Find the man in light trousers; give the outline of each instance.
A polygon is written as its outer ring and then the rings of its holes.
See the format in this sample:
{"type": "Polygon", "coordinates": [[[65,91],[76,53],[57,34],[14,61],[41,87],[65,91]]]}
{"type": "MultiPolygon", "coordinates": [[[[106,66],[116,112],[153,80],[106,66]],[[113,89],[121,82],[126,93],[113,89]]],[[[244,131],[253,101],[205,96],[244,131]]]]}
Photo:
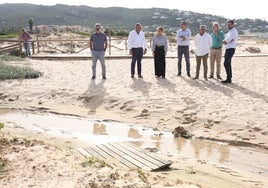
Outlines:
{"type": "Polygon", "coordinates": [[[221,73],[221,68],[222,50],[222,42],[224,39],[224,35],[223,31],[219,30],[219,23],[215,22],[214,21],[212,28],[213,32],[211,34],[212,40],[212,44],[210,50],[210,74],[209,78],[214,78],[215,60],[216,62],[216,73],[217,79],[222,79],[220,75],[221,73]]]}
{"type": "Polygon", "coordinates": [[[107,48],[108,43],[107,41],[107,37],[101,30],[101,26],[98,22],[95,26],[95,33],[91,35],[90,40],[90,46],[92,57],[92,78],[93,80],[96,79],[96,65],[98,60],[100,61],[102,69],[102,77],[105,81],[106,77],[106,73],[105,58],[105,52],[107,48]]]}

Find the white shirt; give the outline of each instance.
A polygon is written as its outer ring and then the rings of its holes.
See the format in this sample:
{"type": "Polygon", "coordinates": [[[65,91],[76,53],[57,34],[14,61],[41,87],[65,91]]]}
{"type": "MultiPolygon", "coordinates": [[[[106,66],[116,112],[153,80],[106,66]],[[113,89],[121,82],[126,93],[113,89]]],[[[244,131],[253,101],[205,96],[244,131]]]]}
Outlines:
{"type": "Polygon", "coordinates": [[[191,30],[189,29],[184,30],[184,31],[181,29],[177,31],[177,36],[176,34],[177,40],[177,44],[180,46],[189,46],[190,44],[191,34],[191,30]],[[183,40],[184,39],[180,38],[184,36],[184,37],[187,39],[183,40]]]}
{"type": "Polygon", "coordinates": [[[134,30],[130,32],[128,38],[128,49],[137,48],[142,48],[147,49],[147,44],[144,33],[143,31],[140,31],[139,34],[134,30]]]}
{"type": "Polygon", "coordinates": [[[226,49],[232,48],[236,48],[238,33],[236,29],[234,28],[232,28],[226,35],[225,39],[223,40],[227,42],[226,47],[226,49]]]}
{"type": "Polygon", "coordinates": [[[212,38],[210,34],[206,33],[205,33],[201,36],[199,32],[195,37],[195,40],[196,52],[195,52],[197,56],[203,56],[209,53],[211,45],[212,45],[212,38]]]}

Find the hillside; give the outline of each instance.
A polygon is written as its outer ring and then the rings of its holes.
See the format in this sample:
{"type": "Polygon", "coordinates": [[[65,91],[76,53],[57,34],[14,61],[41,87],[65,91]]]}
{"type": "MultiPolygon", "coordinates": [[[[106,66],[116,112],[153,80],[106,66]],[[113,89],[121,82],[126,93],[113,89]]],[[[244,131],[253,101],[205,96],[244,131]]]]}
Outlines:
{"type": "MultiPolygon", "coordinates": [[[[173,32],[177,30],[181,20],[186,20],[189,24],[191,29],[196,33],[200,24],[204,24],[210,27],[212,22],[217,21],[225,28],[224,26],[227,19],[216,15],[204,14],[180,10],[158,9],[160,8],[142,9],[131,9],[118,7],[102,8],[96,8],[85,6],[70,6],[59,4],[52,6],[47,6],[27,4],[0,4],[0,30],[16,28],[18,23],[18,16],[22,17],[22,23],[24,27],[28,25],[29,18],[33,18],[35,23],[39,25],[70,25],[91,26],[98,22],[102,23],[105,26],[109,26],[113,29],[124,30],[130,30],[136,22],[141,22],[145,27],[147,31],[153,31],[157,26],[162,25],[169,31],[173,32]]],[[[268,21],[257,19],[254,20],[250,19],[238,19],[236,21],[238,30],[241,34],[245,30],[248,32],[268,32],[268,21]]]]}

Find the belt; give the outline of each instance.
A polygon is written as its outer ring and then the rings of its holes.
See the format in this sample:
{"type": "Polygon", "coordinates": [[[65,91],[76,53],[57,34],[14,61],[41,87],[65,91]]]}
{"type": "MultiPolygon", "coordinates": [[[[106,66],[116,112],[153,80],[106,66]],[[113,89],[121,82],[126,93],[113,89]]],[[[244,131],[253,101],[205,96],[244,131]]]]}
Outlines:
{"type": "Polygon", "coordinates": [[[143,50],[143,47],[132,47],[135,49],[141,49],[142,48],[143,50]]]}
{"type": "Polygon", "coordinates": [[[156,47],[160,48],[164,48],[166,46],[160,45],[156,45],[156,47]]]}
{"type": "Polygon", "coordinates": [[[211,49],[221,49],[223,47],[221,46],[216,48],[211,47],[211,49]]]}
{"type": "Polygon", "coordinates": [[[190,47],[187,45],[178,45],[178,47],[190,47]]]}

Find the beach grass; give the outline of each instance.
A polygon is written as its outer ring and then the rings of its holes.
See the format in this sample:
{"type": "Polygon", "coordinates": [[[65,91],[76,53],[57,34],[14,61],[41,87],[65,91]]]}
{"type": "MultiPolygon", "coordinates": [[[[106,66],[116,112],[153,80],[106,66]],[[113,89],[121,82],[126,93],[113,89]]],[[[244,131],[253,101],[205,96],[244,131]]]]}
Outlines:
{"type": "Polygon", "coordinates": [[[27,66],[21,67],[10,65],[7,64],[3,62],[0,62],[0,80],[18,79],[32,79],[40,77],[42,74],[41,72],[33,69],[27,66]]]}
{"type": "Polygon", "coordinates": [[[0,62],[5,61],[22,61],[25,59],[17,56],[7,55],[6,55],[0,54],[0,62]]]}
{"type": "Polygon", "coordinates": [[[14,38],[18,37],[18,33],[16,32],[0,32],[0,39],[7,39],[14,38]]]}

